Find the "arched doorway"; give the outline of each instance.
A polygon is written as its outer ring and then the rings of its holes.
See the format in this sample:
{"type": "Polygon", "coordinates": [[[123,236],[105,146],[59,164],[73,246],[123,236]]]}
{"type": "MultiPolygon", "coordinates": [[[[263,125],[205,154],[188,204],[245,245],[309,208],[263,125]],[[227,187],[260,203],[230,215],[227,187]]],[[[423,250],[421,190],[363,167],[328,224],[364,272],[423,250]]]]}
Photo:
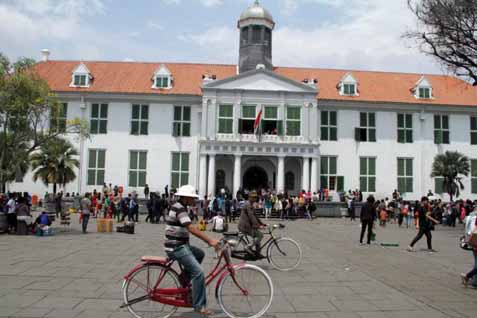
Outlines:
{"type": "Polygon", "coordinates": [[[246,170],[246,171],[243,177],[243,186],[245,189],[254,190],[261,188],[266,188],[268,185],[268,176],[265,170],[262,168],[258,166],[253,166],[246,170]]]}

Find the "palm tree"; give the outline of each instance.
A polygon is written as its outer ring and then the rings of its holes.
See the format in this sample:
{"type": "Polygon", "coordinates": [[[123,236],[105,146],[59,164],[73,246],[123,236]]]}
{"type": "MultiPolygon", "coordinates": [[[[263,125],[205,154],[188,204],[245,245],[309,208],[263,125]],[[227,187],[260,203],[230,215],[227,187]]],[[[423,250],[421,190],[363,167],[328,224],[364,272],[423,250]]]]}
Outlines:
{"type": "Polygon", "coordinates": [[[464,187],[462,183],[462,176],[468,176],[470,169],[469,159],[464,155],[456,151],[447,151],[443,154],[440,154],[435,157],[432,169],[431,177],[439,177],[443,178],[443,187],[450,197],[451,202],[454,196],[458,197],[460,194],[460,190],[464,190],[464,187]]]}
{"type": "Polygon", "coordinates": [[[56,138],[40,147],[39,151],[31,155],[30,159],[33,171],[34,171],[33,179],[35,182],[40,178],[46,186],[53,183],[53,191],[56,195],[58,183],[64,187],[67,183],[71,182],[76,178],[75,169],[79,167],[79,161],[74,157],[78,156],[78,152],[69,141],[60,138],[56,138]]]}

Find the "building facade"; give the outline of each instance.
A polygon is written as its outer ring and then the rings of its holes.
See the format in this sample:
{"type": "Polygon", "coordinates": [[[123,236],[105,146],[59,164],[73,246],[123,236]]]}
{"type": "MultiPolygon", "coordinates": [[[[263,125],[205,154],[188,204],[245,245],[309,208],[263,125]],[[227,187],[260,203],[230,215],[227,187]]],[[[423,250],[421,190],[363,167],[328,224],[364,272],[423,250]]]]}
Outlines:
{"type": "MultiPolygon", "coordinates": [[[[472,159],[472,173],[464,181],[463,197],[477,198],[477,90],[466,82],[450,76],[282,67],[272,65],[272,35],[275,24],[270,13],[256,2],[243,12],[238,23],[240,46],[238,65],[163,63],[57,61],[49,59],[48,52],[44,52],[44,60],[36,65],[38,74],[47,80],[65,106],[64,116],[58,120],[80,118],[89,121],[91,138],[84,139],[68,136],[80,152],[80,166],[77,180],[65,187],[64,192],[86,192],[101,188],[104,182],[123,186],[126,192],[141,191],[146,183],[154,191],[162,191],[167,184],[171,189],[188,183],[196,186],[201,196],[214,193],[223,188],[235,193],[240,188],[270,187],[280,192],[296,193],[302,189],[316,191],[327,186],[332,193],[357,188],[380,197],[389,196],[396,188],[408,199],[416,199],[430,190],[437,193],[442,192],[440,181],[429,177],[434,156],[447,150],[457,150],[472,159]],[[258,116],[261,120],[259,127],[254,127],[258,116]]],[[[34,183],[29,173],[22,181],[10,184],[10,191],[29,191],[40,194],[48,190],[40,182],[34,183]]]]}

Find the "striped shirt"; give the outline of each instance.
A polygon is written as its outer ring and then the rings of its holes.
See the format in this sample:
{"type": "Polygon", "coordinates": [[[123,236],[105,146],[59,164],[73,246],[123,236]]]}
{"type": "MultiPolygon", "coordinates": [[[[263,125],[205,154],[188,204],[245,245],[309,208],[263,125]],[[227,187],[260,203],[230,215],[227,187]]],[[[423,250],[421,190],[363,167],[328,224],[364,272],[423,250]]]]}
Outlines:
{"type": "Polygon", "coordinates": [[[166,239],[164,244],[166,252],[172,252],[176,248],[189,242],[189,233],[185,226],[191,224],[191,220],[188,214],[186,208],[179,202],[175,202],[171,207],[166,218],[166,222],[165,237],[166,239]]]}

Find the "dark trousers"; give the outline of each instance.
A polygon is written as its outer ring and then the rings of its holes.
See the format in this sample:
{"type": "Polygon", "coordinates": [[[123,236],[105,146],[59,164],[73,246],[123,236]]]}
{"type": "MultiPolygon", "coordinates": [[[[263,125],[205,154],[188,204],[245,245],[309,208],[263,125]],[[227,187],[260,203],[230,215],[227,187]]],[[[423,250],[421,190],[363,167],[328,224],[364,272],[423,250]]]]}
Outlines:
{"type": "Polygon", "coordinates": [[[17,221],[16,214],[14,213],[8,213],[7,216],[7,220],[10,232],[11,233],[16,233],[17,225],[17,221]]]}
{"type": "MultiPolygon", "coordinates": [[[[477,250],[473,250],[474,262],[474,268],[466,275],[467,279],[471,279],[475,276],[477,275],[477,250]]],[[[476,283],[477,285],[477,282],[476,283]]]]}
{"type": "Polygon", "coordinates": [[[86,233],[87,229],[87,227],[90,216],[89,214],[83,214],[82,225],[82,229],[83,233],[86,233]]]}
{"type": "Polygon", "coordinates": [[[413,247],[424,235],[426,236],[428,249],[432,249],[432,236],[431,231],[430,229],[426,227],[427,228],[420,228],[418,233],[411,243],[410,246],[413,247]]]}
{"type": "Polygon", "coordinates": [[[367,227],[367,244],[370,244],[371,242],[372,231],[373,225],[373,220],[362,220],[361,223],[361,228],[360,243],[363,243],[363,240],[366,229],[367,227]]]}
{"type": "Polygon", "coordinates": [[[351,221],[354,221],[355,219],[355,212],[354,208],[348,208],[348,210],[349,216],[351,221]]]}

